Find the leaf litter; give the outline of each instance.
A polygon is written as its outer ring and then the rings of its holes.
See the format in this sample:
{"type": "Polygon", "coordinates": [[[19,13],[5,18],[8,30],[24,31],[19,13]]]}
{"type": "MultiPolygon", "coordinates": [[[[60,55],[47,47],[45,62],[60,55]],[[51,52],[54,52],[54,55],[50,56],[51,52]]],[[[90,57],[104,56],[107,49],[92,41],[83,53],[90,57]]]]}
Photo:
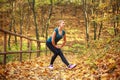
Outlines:
{"type": "Polygon", "coordinates": [[[117,56],[114,56],[114,54],[110,54],[106,55],[106,57],[99,59],[94,60],[89,59],[89,56],[82,55],[70,54],[65,54],[66,57],[70,63],[76,63],[77,65],[74,69],[70,70],[65,66],[59,57],[55,60],[54,67],[54,69],[52,70],[48,69],[49,62],[52,55],[43,55],[38,58],[33,59],[31,60],[19,62],[17,61],[14,62],[10,62],[5,65],[0,65],[0,80],[5,80],[3,79],[10,80],[100,80],[98,79],[105,80],[119,80],[120,78],[120,54],[116,52],[117,56]],[[110,58],[107,58],[108,57],[110,58]]]}

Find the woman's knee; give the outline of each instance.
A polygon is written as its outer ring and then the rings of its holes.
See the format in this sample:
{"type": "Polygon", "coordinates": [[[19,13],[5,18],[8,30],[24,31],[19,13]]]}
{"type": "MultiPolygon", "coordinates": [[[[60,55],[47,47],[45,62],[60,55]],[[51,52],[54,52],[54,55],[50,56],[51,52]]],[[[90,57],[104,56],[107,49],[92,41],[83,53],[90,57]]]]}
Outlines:
{"type": "Polygon", "coordinates": [[[62,53],[61,49],[59,49],[57,50],[58,54],[61,54],[62,53]]]}
{"type": "Polygon", "coordinates": [[[54,54],[52,57],[56,58],[58,54],[54,54]]]}

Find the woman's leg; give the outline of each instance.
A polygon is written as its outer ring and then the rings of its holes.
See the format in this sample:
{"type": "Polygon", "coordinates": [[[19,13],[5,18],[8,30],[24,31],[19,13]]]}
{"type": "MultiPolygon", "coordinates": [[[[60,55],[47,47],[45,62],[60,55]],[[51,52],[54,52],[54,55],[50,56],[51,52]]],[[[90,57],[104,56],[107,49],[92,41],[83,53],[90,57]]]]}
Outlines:
{"type": "Polygon", "coordinates": [[[54,54],[52,57],[50,64],[53,65],[54,62],[57,56],[59,55],[64,63],[68,66],[69,64],[65,57],[64,56],[61,50],[62,49],[55,48],[51,43],[47,42],[46,44],[47,46],[54,54]]]}
{"type": "Polygon", "coordinates": [[[66,59],[61,50],[62,49],[58,49],[59,54],[58,52],[58,54],[61,58],[64,63],[65,63],[68,67],[69,63],[66,59]]]}
{"type": "Polygon", "coordinates": [[[53,64],[55,60],[58,55],[57,47],[56,49],[51,43],[47,42],[46,43],[47,46],[54,54],[51,59],[50,65],[54,65],[53,64]]]}
{"type": "Polygon", "coordinates": [[[54,54],[51,59],[50,65],[54,65],[53,64],[55,60],[58,55],[59,54],[54,53],[54,54]]]}

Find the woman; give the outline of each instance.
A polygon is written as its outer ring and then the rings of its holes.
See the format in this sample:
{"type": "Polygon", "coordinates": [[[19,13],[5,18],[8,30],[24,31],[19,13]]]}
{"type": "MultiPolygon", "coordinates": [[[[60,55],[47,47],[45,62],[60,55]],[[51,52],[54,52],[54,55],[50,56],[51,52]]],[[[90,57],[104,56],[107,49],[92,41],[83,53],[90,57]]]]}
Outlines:
{"type": "Polygon", "coordinates": [[[62,60],[66,65],[68,68],[69,69],[71,69],[77,66],[74,64],[69,64],[69,63],[64,56],[61,50],[61,48],[65,45],[66,41],[66,35],[64,30],[63,29],[65,24],[63,20],[59,20],[61,21],[58,21],[58,27],[54,29],[54,31],[51,37],[49,37],[46,43],[47,46],[54,54],[51,59],[50,65],[49,68],[52,69],[53,69],[53,64],[57,56],[59,55],[62,60]],[[63,37],[63,43],[62,44],[58,46],[57,43],[58,41],[62,39],[63,37]]]}

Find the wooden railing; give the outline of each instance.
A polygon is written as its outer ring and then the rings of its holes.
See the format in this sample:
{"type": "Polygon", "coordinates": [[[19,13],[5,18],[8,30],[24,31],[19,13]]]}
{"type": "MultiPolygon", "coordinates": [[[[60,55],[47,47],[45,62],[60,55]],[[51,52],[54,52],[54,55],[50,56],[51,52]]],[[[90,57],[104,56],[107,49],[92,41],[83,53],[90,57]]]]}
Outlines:
{"type": "Polygon", "coordinates": [[[31,60],[31,53],[37,53],[37,57],[41,56],[40,55],[40,44],[41,42],[39,40],[31,39],[25,36],[19,34],[13,33],[12,32],[1,29],[0,28],[0,33],[2,33],[4,38],[3,39],[3,50],[4,51],[0,52],[0,55],[3,55],[3,64],[6,64],[6,58],[8,57],[5,57],[9,54],[19,54],[20,55],[19,60],[22,61],[22,54],[25,53],[29,53],[30,54],[29,57],[31,60]],[[21,39],[18,41],[20,42],[19,45],[20,45],[19,49],[20,47],[19,51],[7,51],[7,36],[10,35],[15,36],[21,39]],[[25,51],[22,49],[23,45],[23,40],[27,40],[28,41],[28,45],[27,46],[28,50],[25,51]],[[36,43],[36,50],[32,50],[32,42],[36,43]]]}

